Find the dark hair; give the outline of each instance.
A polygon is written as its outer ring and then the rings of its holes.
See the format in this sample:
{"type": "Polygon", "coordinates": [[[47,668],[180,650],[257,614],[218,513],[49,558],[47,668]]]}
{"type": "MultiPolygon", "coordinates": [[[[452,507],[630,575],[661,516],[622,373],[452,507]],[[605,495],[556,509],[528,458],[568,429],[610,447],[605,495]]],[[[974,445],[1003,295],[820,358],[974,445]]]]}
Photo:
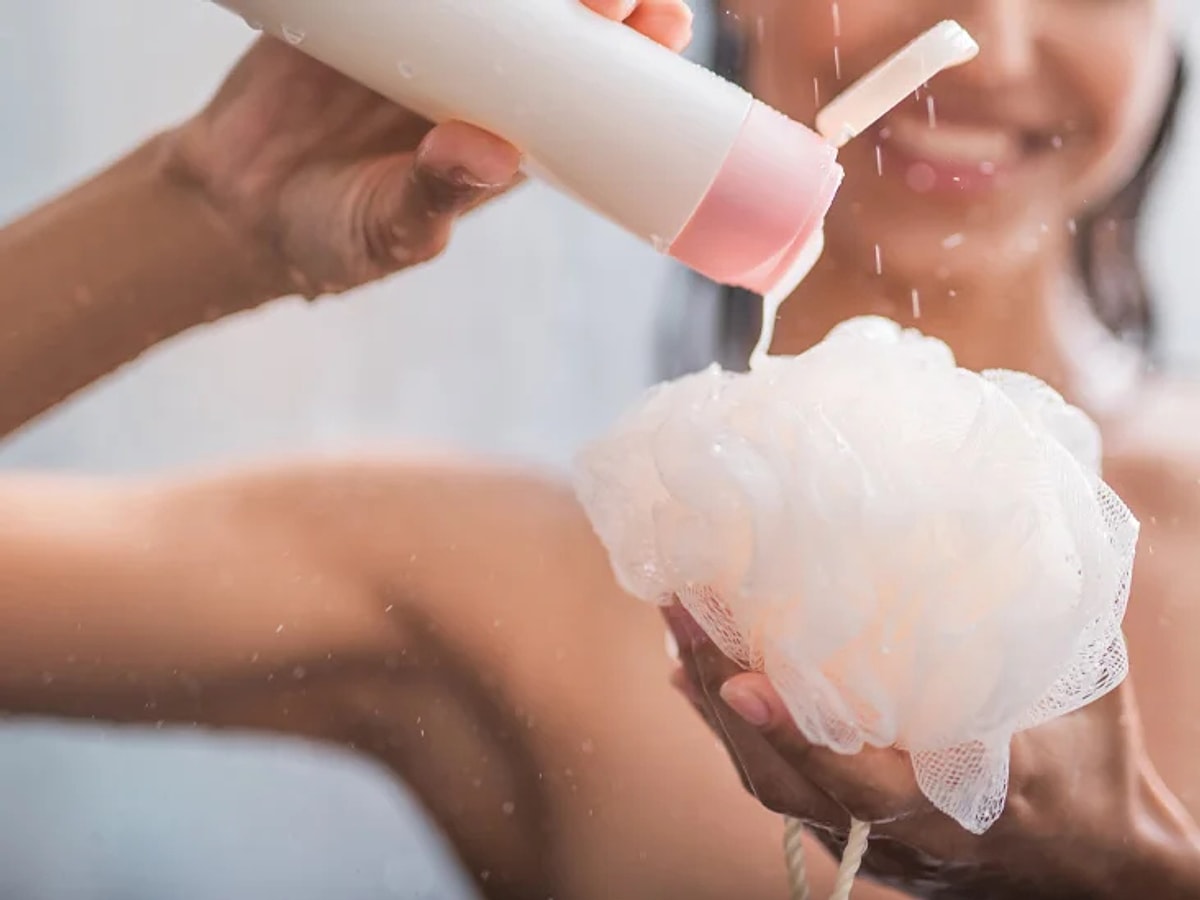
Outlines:
{"type": "MultiPolygon", "coordinates": [[[[1115,335],[1147,352],[1152,349],[1156,335],[1156,320],[1150,291],[1143,273],[1138,248],[1143,212],[1175,131],[1187,79],[1187,69],[1183,55],[1177,54],[1173,81],[1160,123],[1144,159],[1132,177],[1115,195],[1076,223],[1076,259],[1086,293],[1099,320],[1115,335]]],[[[761,305],[743,291],[721,287],[710,338],[708,357],[731,369],[744,369],[748,354],[761,328],[761,305]]],[[[746,58],[745,40],[722,21],[717,24],[713,61],[714,71],[733,82],[743,81],[746,58]]],[[[696,366],[685,361],[685,370],[696,366]]]]}

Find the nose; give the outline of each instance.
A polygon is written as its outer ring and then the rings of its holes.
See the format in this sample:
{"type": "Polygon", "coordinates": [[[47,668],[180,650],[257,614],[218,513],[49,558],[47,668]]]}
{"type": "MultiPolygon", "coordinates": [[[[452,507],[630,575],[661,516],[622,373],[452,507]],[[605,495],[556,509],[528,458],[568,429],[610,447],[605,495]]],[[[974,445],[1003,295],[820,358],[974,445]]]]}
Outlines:
{"type": "Polygon", "coordinates": [[[994,88],[1022,81],[1033,75],[1037,65],[1037,5],[1046,0],[972,0],[959,6],[956,17],[975,37],[980,47],[978,58],[959,72],[964,80],[973,80],[980,85],[994,88]]]}

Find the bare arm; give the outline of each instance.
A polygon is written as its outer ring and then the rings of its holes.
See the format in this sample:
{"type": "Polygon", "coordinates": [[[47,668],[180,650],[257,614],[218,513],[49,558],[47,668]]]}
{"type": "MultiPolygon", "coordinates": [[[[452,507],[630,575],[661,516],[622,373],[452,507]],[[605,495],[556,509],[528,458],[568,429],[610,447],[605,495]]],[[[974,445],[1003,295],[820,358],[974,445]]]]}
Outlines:
{"type": "MultiPolygon", "coordinates": [[[[742,791],[735,774],[691,709],[670,691],[658,617],[615,590],[604,557],[568,494],[520,474],[460,466],[366,462],[310,464],[164,483],[0,479],[0,706],[15,713],[98,718],[130,723],[167,721],[274,731],[357,747],[389,768],[422,798],[486,896],[494,898],[746,898],[773,900],[784,892],[779,820],[742,791]]],[[[830,871],[813,853],[816,875],[830,871]]],[[[855,896],[879,897],[865,885],[855,896]]]]}
{"type": "MultiPolygon", "coordinates": [[[[392,633],[361,599],[366,589],[326,561],[312,538],[244,502],[236,485],[143,485],[55,479],[22,478],[0,481],[0,702],[10,712],[94,717],[131,722],[163,720],[293,730],[279,719],[290,697],[300,714],[307,694],[326,696],[334,686],[365,668],[379,667],[394,648],[392,633]]],[[[298,722],[294,730],[336,739],[328,723],[298,722]]]]}
{"type": "Polygon", "coordinates": [[[154,139],[91,180],[0,231],[0,380],[7,386],[0,400],[0,434],[7,433],[95,379],[130,360],[154,344],[203,321],[260,303],[277,295],[283,283],[277,263],[255,252],[208,207],[199,190],[171,166],[171,155],[165,138],[154,139]]]}

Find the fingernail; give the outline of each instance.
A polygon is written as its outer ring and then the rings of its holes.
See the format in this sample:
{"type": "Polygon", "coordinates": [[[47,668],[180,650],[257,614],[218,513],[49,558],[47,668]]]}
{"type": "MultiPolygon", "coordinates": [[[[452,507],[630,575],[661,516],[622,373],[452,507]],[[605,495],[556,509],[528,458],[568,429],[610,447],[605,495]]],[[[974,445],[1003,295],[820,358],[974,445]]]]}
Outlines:
{"type": "Polygon", "coordinates": [[[749,724],[755,727],[764,727],[770,720],[770,709],[766,702],[755,692],[747,689],[734,682],[727,682],[720,688],[720,696],[729,707],[749,724]]]}

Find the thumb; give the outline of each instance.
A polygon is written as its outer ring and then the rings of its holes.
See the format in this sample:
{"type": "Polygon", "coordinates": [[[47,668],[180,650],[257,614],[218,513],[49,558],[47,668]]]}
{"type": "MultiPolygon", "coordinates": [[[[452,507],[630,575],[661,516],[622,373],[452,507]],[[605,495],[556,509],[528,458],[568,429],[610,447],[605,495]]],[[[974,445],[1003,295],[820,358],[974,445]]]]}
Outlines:
{"type": "Polygon", "coordinates": [[[912,814],[925,808],[926,803],[917,786],[909,757],[897,749],[866,746],[853,755],[845,755],[810,742],[796,725],[782,699],[767,677],[760,673],[743,673],[729,679],[721,686],[720,695],[726,705],[760,732],[780,755],[859,818],[868,821],[887,821],[912,814]]]}
{"type": "Polygon", "coordinates": [[[368,255],[383,269],[390,270],[412,266],[437,256],[445,247],[457,217],[510,188],[518,179],[521,156],[514,147],[493,135],[460,122],[450,122],[432,129],[414,152],[382,160],[375,187],[364,206],[363,234],[368,255]]]}

